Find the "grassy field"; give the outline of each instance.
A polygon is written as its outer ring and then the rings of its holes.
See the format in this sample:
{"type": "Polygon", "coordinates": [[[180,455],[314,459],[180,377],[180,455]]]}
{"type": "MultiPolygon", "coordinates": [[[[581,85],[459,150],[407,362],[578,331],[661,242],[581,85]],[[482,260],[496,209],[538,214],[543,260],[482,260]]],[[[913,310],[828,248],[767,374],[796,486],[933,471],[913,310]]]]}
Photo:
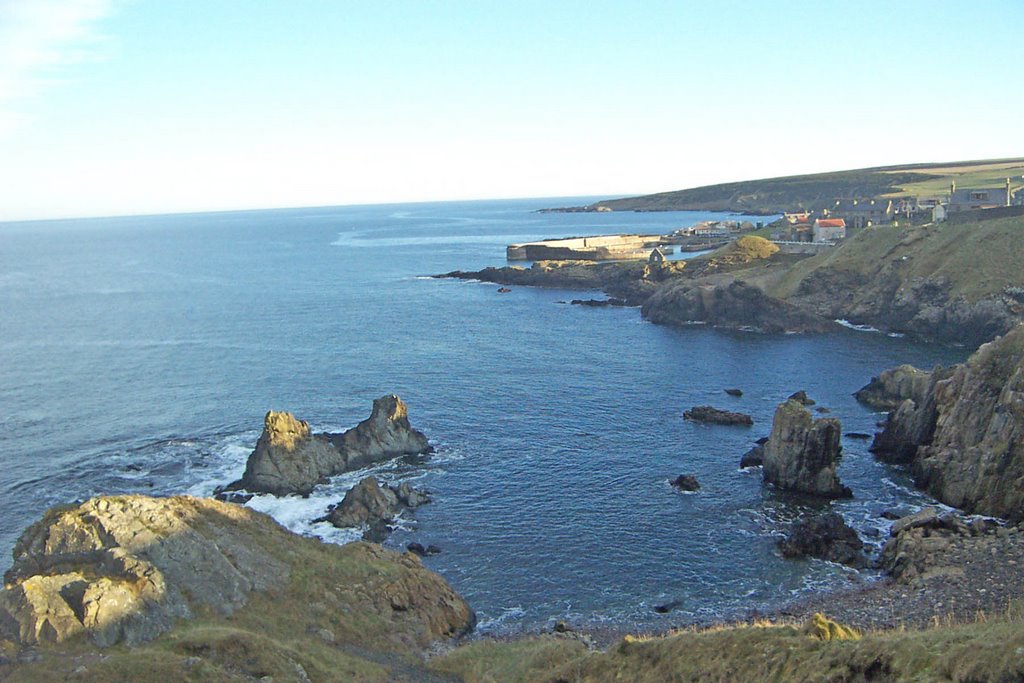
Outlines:
{"type": "Polygon", "coordinates": [[[787,271],[783,277],[769,287],[769,294],[786,299],[795,293],[801,281],[813,271],[823,268],[857,272],[869,278],[876,274],[884,267],[897,261],[902,265],[901,277],[905,282],[915,277],[946,277],[950,280],[952,294],[961,294],[971,301],[1002,290],[1009,285],[1019,285],[1021,280],[1021,263],[1024,256],[1024,218],[1012,217],[962,225],[945,223],[909,228],[882,226],[867,228],[835,249],[800,261],[787,271]]]}
{"type": "Polygon", "coordinates": [[[1011,177],[1016,185],[1024,184],[1024,159],[1000,159],[985,161],[953,162],[883,167],[774,178],[719,184],[642,196],[596,202],[592,207],[604,206],[619,211],[716,210],[771,214],[800,209],[819,210],[839,198],[862,198],[940,195],[947,192],[953,179],[960,188],[1001,187],[1007,177],[1011,177]]]}

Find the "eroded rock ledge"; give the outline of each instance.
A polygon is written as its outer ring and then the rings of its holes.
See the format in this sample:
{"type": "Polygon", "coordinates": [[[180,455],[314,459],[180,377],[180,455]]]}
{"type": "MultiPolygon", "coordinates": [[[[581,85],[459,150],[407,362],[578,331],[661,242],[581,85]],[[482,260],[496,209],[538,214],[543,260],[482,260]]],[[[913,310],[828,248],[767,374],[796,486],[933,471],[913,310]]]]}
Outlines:
{"type": "Polygon", "coordinates": [[[837,418],[820,418],[815,420],[807,409],[797,400],[791,399],[779,405],[773,419],[772,431],[764,447],[763,460],[763,476],[765,481],[785,490],[830,498],[847,497],[852,495],[849,488],[841,484],[837,472],[841,451],[840,443],[841,425],[837,418]]]}
{"type": "Polygon", "coordinates": [[[307,422],[296,419],[291,413],[270,411],[265,418],[264,430],[247,462],[245,471],[241,479],[227,486],[225,490],[245,490],[282,496],[291,494],[308,495],[314,487],[328,477],[399,456],[428,452],[430,447],[424,434],[410,426],[406,405],[398,396],[388,395],[375,400],[370,417],[344,433],[313,434],[307,422]]]}

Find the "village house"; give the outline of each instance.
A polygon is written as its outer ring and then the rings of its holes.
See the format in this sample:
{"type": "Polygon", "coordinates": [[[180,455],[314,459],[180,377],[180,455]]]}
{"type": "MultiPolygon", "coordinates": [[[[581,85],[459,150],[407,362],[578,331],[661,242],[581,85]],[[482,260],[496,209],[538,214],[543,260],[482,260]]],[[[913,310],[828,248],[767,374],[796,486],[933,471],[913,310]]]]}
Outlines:
{"type": "Polygon", "coordinates": [[[812,230],[813,238],[813,242],[835,242],[845,239],[846,235],[846,224],[844,219],[840,218],[831,218],[827,219],[819,219],[815,220],[812,230]]]}
{"type": "Polygon", "coordinates": [[[848,226],[855,228],[862,228],[891,222],[895,212],[892,200],[882,198],[861,200],[853,199],[837,199],[832,207],[827,208],[824,212],[829,218],[842,218],[848,226]]]}
{"type": "Polygon", "coordinates": [[[806,211],[794,212],[784,212],[783,217],[790,225],[803,224],[809,223],[810,212],[805,210],[806,211]]]}
{"type": "Polygon", "coordinates": [[[999,188],[973,188],[957,189],[955,181],[950,184],[950,196],[947,206],[947,213],[956,213],[961,211],[980,210],[1014,205],[1024,203],[1024,193],[1021,186],[1013,189],[1010,178],[1007,178],[1004,186],[999,188]]]}

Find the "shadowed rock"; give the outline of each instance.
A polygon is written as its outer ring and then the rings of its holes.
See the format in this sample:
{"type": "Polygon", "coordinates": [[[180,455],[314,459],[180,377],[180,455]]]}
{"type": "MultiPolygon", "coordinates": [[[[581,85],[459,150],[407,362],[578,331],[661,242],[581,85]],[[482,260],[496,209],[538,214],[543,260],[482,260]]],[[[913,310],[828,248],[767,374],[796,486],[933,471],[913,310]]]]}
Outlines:
{"type": "Polygon", "coordinates": [[[834,418],[820,418],[815,420],[807,409],[796,400],[787,400],[778,407],[773,420],[772,431],[764,450],[763,475],[765,481],[785,490],[833,498],[851,496],[851,491],[840,483],[837,473],[841,450],[840,445],[841,428],[839,420],[834,418]]]}
{"type": "Polygon", "coordinates": [[[863,543],[854,529],[848,526],[839,514],[830,512],[794,523],[785,538],[778,543],[784,558],[811,557],[839,563],[859,568],[866,566],[867,560],[863,551],[863,543]]]}
{"type": "Polygon", "coordinates": [[[369,476],[360,481],[357,485],[348,491],[341,502],[329,511],[325,519],[336,527],[343,528],[365,525],[369,527],[363,539],[382,542],[390,532],[388,525],[399,513],[403,507],[414,508],[430,502],[429,494],[404,483],[396,487],[382,487],[374,476],[369,476]]]}
{"type": "Polygon", "coordinates": [[[696,477],[692,475],[682,474],[670,482],[672,486],[684,492],[697,492],[701,487],[696,477]]]}
{"type": "Polygon", "coordinates": [[[753,424],[751,416],[742,413],[727,411],[715,408],[711,406],[696,406],[684,412],[684,418],[695,422],[725,425],[736,425],[749,426],[753,424]]]}

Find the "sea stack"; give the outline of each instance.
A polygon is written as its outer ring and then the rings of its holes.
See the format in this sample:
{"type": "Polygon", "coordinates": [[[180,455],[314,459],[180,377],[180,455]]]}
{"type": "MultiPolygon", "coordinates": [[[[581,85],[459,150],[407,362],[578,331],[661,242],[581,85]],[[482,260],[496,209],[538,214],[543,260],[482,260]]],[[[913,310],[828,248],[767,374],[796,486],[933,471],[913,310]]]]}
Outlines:
{"type": "Polygon", "coordinates": [[[312,434],[307,422],[296,419],[291,413],[270,411],[265,417],[263,433],[249,458],[242,478],[228,486],[227,490],[242,489],[282,496],[291,494],[308,495],[317,484],[332,476],[399,456],[428,452],[430,447],[423,433],[411,427],[405,403],[396,395],[388,395],[374,400],[370,417],[342,434],[312,434]]]}
{"type": "Polygon", "coordinates": [[[764,449],[763,466],[763,480],[785,490],[830,498],[848,497],[852,495],[850,489],[840,483],[837,473],[837,469],[841,455],[841,425],[837,418],[822,418],[815,420],[807,409],[797,400],[787,400],[778,407],[773,419],[772,430],[764,449]]]}

